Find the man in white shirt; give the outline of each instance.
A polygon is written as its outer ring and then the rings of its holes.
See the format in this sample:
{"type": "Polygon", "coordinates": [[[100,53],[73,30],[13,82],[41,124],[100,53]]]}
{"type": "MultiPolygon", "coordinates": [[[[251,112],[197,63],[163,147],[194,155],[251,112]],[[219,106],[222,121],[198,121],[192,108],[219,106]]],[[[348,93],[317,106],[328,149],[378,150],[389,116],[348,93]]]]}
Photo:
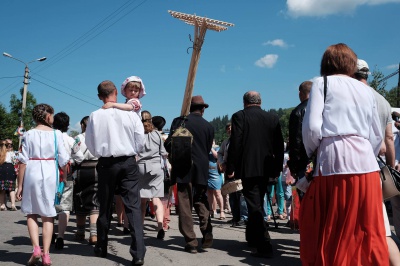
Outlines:
{"type": "MultiPolygon", "coordinates": [[[[142,149],[144,144],[144,129],[139,117],[134,112],[124,111],[114,108],[100,109],[91,114],[88,123],[86,131],[86,144],[89,151],[95,156],[99,158],[98,163],[96,168],[98,173],[98,197],[100,205],[99,216],[97,222],[97,243],[94,249],[95,255],[101,257],[107,257],[108,234],[112,212],[112,204],[115,190],[118,186],[125,208],[126,214],[128,218],[132,240],[130,248],[130,252],[133,258],[132,265],[143,265],[146,250],[143,237],[143,227],[141,215],[140,198],[138,183],[138,168],[135,157],[142,149]]],[[[110,81],[104,81],[98,85],[98,96],[104,103],[117,101],[117,90],[114,84],[110,81]]]]}
{"type": "MultiPolygon", "coordinates": [[[[390,105],[386,99],[381,95],[377,91],[370,87],[370,88],[374,95],[376,102],[378,114],[380,119],[382,135],[384,138],[382,145],[380,154],[385,155],[386,163],[392,167],[394,167],[395,163],[395,149],[393,136],[392,129],[392,124],[391,109],[390,105]]],[[[385,220],[386,238],[389,250],[389,257],[390,265],[399,265],[400,261],[400,257],[399,250],[391,236],[390,223],[389,225],[388,217],[385,206],[383,206],[384,218],[385,220]]],[[[361,59],[357,59],[357,71],[355,74],[355,78],[360,81],[369,86],[367,81],[369,73],[370,75],[369,68],[367,62],[361,59]]]]}

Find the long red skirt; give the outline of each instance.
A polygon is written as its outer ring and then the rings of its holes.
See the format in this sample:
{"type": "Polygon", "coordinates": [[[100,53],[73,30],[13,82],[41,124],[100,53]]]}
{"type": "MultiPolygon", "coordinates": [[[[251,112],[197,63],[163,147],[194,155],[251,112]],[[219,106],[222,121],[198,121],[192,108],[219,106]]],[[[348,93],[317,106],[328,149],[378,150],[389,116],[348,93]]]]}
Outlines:
{"type": "Polygon", "coordinates": [[[356,174],[325,176],[314,177],[301,203],[300,210],[300,257],[303,265],[330,265],[335,266],[354,265],[389,265],[388,247],[386,241],[382,205],[382,193],[379,172],[364,174],[356,174]]]}

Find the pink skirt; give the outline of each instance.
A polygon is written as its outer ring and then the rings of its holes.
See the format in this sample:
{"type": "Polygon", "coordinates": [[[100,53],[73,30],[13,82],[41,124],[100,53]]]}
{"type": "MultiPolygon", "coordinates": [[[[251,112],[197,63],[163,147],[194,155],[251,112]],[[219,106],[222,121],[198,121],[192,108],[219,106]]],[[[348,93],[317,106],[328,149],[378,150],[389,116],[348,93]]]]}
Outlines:
{"type": "Polygon", "coordinates": [[[352,174],[314,177],[301,203],[299,224],[300,228],[300,257],[303,265],[330,265],[335,266],[354,265],[389,265],[389,255],[386,240],[382,207],[382,192],[380,182],[379,171],[365,174],[352,174]]]}

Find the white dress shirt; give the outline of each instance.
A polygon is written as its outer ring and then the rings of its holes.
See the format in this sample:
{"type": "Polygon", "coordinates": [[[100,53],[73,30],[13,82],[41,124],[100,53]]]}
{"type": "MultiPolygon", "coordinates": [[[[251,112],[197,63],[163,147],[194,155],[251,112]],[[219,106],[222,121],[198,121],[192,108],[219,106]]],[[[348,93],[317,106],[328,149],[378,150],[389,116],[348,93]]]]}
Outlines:
{"type": "MultiPolygon", "coordinates": [[[[317,164],[323,176],[339,174],[344,174],[367,173],[380,170],[376,160],[382,141],[382,134],[380,128],[380,123],[374,96],[367,85],[347,76],[339,75],[335,75],[327,77],[327,92],[324,104],[324,83],[322,77],[316,78],[313,83],[303,122],[302,133],[304,145],[309,158],[318,147],[317,164]]],[[[315,171],[315,175],[318,175],[318,171],[315,171]]]]}
{"type": "Polygon", "coordinates": [[[144,129],[141,121],[137,114],[131,111],[125,111],[114,108],[107,109],[100,109],[92,113],[89,118],[86,130],[86,145],[91,154],[99,158],[102,157],[110,157],[133,156],[138,154],[142,150],[144,143],[144,129]]]}

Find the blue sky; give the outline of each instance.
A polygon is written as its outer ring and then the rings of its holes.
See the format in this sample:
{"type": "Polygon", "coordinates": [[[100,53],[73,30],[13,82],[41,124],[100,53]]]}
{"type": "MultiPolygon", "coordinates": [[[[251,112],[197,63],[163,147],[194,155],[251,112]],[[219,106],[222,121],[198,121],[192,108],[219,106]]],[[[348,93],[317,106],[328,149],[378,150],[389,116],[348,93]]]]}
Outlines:
{"type": "MultiPolygon", "coordinates": [[[[168,128],[173,118],[180,114],[191,56],[189,35],[194,36],[193,27],[171,16],[167,11],[171,10],[229,22],[236,25],[223,32],[207,31],[201,53],[193,94],[200,94],[209,105],[204,116],[208,121],[218,116],[231,115],[242,108],[242,95],[249,90],[257,90],[262,94],[262,108],[288,108],[298,105],[298,85],[319,75],[319,65],[323,53],[329,45],[341,42],[348,44],[373,70],[375,66],[386,75],[393,73],[398,67],[400,60],[400,38],[397,20],[400,9],[400,0],[290,0],[284,1],[202,0],[101,0],[67,1],[41,0],[37,1],[3,0],[0,4],[1,15],[0,20],[0,52],[6,52],[25,62],[46,56],[48,60],[29,64],[31,78],[28,90],[33,93],[39,103],[44,102],[52,105],[56,112],[64,111],[71,116],[71,129],[84,117],[102,105],[97,96],[96,86],[105,79],[112,80],[118,88],[126,77],[136,75],[143,79],[147,94],[142,100],[143,109],[166,118],[168,128]]],[[[22,86],[24,65],[12,59],[0,56],[0,102],[8,108],[11,94],[17,94],[22,86]]],[[[397,85],[398,75],[388,80],[387,90],[397,85]]],[[[118,101],[123,103],[124,97],[119,93],[118,101]]]]}

